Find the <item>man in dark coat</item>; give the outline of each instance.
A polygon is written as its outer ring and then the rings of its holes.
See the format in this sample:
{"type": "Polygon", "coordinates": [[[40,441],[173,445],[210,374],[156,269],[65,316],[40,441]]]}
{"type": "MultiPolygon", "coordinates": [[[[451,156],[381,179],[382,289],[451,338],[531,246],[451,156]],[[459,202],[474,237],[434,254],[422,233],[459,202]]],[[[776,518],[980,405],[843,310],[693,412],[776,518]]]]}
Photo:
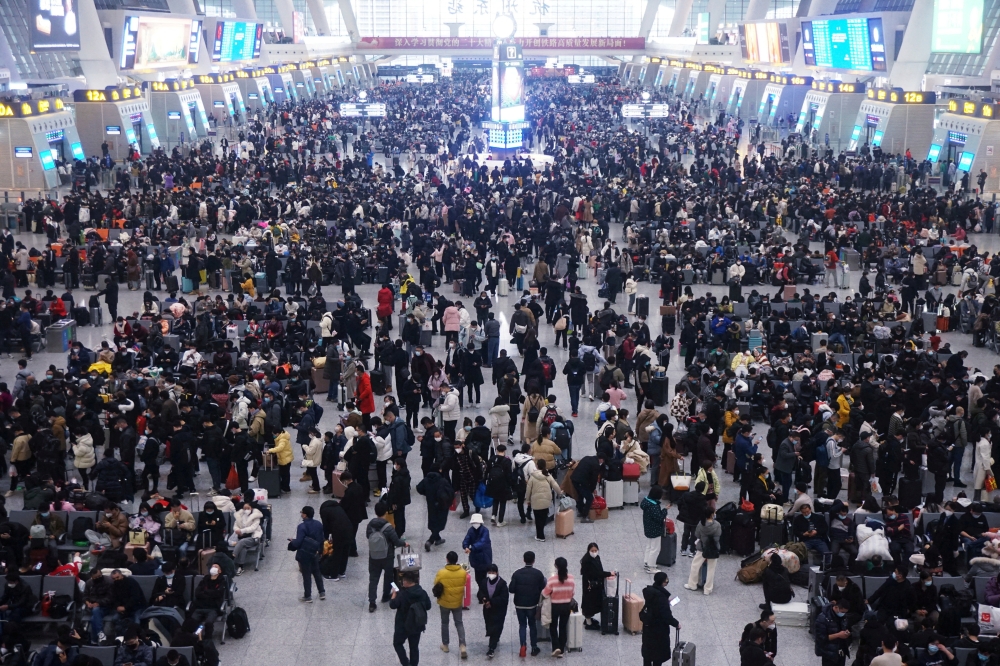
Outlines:
{"type": "Polygon", "coordinates": [[[356,536],[359,525],[368,518],[366,505],[367,505],[368,494],[360,483],[356,482],[350,471],[346,471],[341,474],[341,481],[346,487],[345,493],[341,505],[352,525],[351,535],[349,541],[350,557],[358,557],[356,536]]]}
{"type": "Polygon", "coordinates": [[[444,472],[431,470],[418,484],[416,489],[418,493],[425,496],[427,502],[428,528],[431,533],[430,538],[424,543],[425,551],[429,552],[432,545],[443,545],[446,541],[441,538],[441,533],[445,528],[450,508],[454,498],[454,489],[444,472]]]}
{"type": "Polygon", "coordinates": [[[507,584],[499,575],[497,564],[491,564],[487,567],[486,582],[479,590],[477,597],[483,606],[483,611],[486,634],[489,638],[487,657],[492,659],[498,646],[504,627],[509,599],[509,592],[507,584]]]}
{"type": "Polygon", "coordinates": [[[489,459],[484,479],[486,486],[486,495],[494,499],[492,511],[491,524],[504,526],[504,518],[507,502],[513,495],[514,478],[512,460],[506,456],[506,447],[503,443],[496,446],[496,454],[489,459]]]}
{"type": "Polygon", "coordinates": [[[333,553],[331,557],[331,567],[328,572],[334,581],[340,579],[346,571],[350,549],[352,545],[352,539],[356,532],[356,528],[341,504],[336,500],[331,499],[324,502],[320,507],[320,516],[324,533],[333,545],[333,553]]]}
{"type": "Polygon", "coordinates": [[[642,645],[642,656],[645,663],[660,664],[671,660],[671,643],[670,626],[679,631],[680,627],[679,623],[672,614],[670,603],[670,594],[667,589],[668,577],[665,572],[659,572],[654,575],[653,584],[643,589],[643,594],[645,605],[645,618],[643,622],[642,645]]]}

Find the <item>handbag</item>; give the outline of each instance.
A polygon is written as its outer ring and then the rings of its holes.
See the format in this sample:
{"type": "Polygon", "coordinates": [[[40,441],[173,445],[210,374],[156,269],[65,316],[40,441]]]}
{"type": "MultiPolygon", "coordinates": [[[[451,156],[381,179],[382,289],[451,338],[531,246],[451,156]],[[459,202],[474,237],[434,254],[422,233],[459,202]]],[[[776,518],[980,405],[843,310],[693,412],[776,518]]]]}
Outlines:
{"type": "Polygon", "coordinates": [[[997,479],[993,476],[988,476],[984,483],[984,489],[989,492],[993,492],[997,490],[998,486],[997,479]]]}
{"type": "Polygon", "coordinates": [[[138,530],[129,530],[129,544],[137,546],[145,546],[148,538],[148,533],[143,528],[138,530]]]}
{"type": "Polygon", "coordinates": [[[400,572],[417,571],[421,570],[421,558],[419,553],[406,545],[397,556],[397,568],[400,572]]]}

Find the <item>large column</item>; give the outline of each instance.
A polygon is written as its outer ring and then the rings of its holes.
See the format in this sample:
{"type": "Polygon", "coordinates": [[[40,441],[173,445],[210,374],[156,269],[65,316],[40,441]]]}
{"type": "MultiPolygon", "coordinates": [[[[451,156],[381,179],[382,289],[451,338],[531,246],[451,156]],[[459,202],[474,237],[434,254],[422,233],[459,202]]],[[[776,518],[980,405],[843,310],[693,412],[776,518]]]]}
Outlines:
{"type": "Polygon", "coordinates": [[[193,0],[167,0],[168,7],[170,8],[171,13],[186,15],[195,15],[197,12],[193,0]]]}
{"type": "Polygon", "coordinates": [[[709,22],[709,38],[711,39],[716,37],[720,25],[723,21],[725,12],[726,0],[708,0],[707,11],[710,15],[709,22]]]}
{"type": "Polygon", "coordinates": [[[350,0],[338,0],[343,19],[352,43],[358,43],[361,37],[356,17],[350,2],[350,0]]]}
{"type": "Polygon", "coordinates": [[[648,38],[653,26],[659,6],[661,0],[647,0],[640,26],[638,36],[644,38],[648,38]]]}
{"type": "Polygon", "coordinates": [[[93,0],[79,0],[77,4],[77,12],[80,35],[99,35],[100,39],[80,39],[79,62],[89,88],[103,88],[117,85],[118,81],[117,70],[109,52],[104,37],[104,31],[93,0]]]}
{"type": "Polygon", "coordinates": [[[242,19],[257,19],[257,14],[253,0],[232,0],[233,9],[236,14],[236,16],[242,19]]]}
{"type": "Polygon", "coordinates": [[[670,28],[668,33],[670,37],[680,37],[687,23],[688,18],[693,5],[693,0],[677,0],[675,7],[675,12],[672,19],[670,28]]]}
{"type": "Polygon", "coordinates": [[[331,32],[329,24],[324,7],[323,0],[307,0],[307,5],[312,17],[317,33],[320,35],[330,36],[331,32]]]}
{"type": "Polygon", "coordinates": [[[279,16],[285,36],[292,36],[294,29],[294,6],[292,0],[274,0],[275,8],[279,16]]]}
{"type": "Polygon", "coordinates": [[[749,21],[764,20],[766,16],[771,0],[750,0],[744,20],[749,21]]]}

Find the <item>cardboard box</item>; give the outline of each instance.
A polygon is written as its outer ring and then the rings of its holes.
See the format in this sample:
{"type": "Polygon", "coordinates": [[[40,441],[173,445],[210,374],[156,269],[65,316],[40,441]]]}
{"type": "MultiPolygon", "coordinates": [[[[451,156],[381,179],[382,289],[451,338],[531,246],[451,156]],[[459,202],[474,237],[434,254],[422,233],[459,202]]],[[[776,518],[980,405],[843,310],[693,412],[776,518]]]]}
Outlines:
{"type": "Polygon", "coordinates": [[[602,520],[608,518],[608,510],[609,509],[605,508],[599,511],[592,508],[589,513],[589,518],[592,520],[602,520]]]}

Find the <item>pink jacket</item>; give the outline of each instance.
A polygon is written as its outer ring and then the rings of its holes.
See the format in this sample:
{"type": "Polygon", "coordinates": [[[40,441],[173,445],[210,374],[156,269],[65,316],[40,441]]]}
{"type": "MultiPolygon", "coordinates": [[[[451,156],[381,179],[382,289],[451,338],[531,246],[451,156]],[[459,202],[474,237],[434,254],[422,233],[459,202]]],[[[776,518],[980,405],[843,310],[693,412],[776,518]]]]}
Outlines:
{"type": "Polygon", "coordinates": [[[442,316],[442,322],[445,332],[458,332],[460,329],[460,316],[459,311],[456,306],[452,305],[445,309],[442,316]]]}

